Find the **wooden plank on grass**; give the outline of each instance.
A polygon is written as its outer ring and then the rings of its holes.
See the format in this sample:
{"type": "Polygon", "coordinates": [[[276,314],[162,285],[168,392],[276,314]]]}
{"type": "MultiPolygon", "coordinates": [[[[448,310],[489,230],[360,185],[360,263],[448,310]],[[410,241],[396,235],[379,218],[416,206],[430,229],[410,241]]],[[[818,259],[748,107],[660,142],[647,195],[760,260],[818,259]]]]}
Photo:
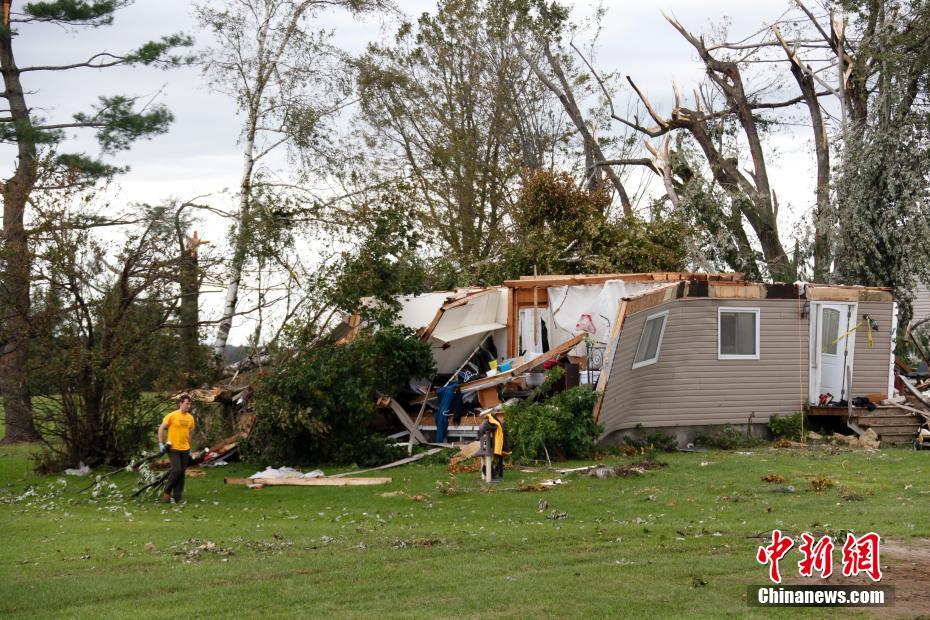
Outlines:
{"type": "Polygon", "coordinates": [[[242,485],[285,486],[365,486],[387,484],[393,480],[389,477],[362,477],[358,478],[340,477],[323,477],[311,478],[295,477],[273,478],[224,478],[225,484],[242,485]]]}
{"type": "Polygon", "coordinates": [[[431,455],[440,452],[443,448],[432,448],[420,454],[389,463],[384,465],[368,469],[341,473],[328,477],[331,478],[338,478],[350,476],[368,472],[382,470],[399,466],[414,462],[431,455]]]}

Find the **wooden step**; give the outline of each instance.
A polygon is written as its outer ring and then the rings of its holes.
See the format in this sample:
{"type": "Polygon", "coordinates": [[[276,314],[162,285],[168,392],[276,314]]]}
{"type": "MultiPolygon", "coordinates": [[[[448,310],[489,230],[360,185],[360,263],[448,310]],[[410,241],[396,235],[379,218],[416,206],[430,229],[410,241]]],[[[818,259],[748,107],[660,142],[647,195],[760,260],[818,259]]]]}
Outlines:
{"type": "Polygon", "coordinates": [[[888,426],[904,426],[917,428],[921,425],[916,419],[908,417],[880,418],[875,418],[871,417],[862,417],[854,420],[857,424],[865,426],[881,427],[888,426]]]}

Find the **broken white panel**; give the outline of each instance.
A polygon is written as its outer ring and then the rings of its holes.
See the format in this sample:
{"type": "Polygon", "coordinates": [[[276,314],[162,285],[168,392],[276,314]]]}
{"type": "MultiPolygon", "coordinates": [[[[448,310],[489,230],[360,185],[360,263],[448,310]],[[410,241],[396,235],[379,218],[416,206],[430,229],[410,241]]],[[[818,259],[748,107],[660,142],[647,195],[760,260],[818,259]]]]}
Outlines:
{"type": "Polygon", "coordinates": [[[454,293],[448,292],[434,292],[419,295],[398,297],[398,301],[402,304],[396,323],[416,330],[429,326],[432,322],[436,314],[446,301],[454,293]]]}
{"type": "Polygon", "coordinates": [[[501,339],[499,334],[506,331],[506,288],[490,288],[485,294],[477,296],[461,306],[445,310],[436,325],[431,335],[431,346],[438,373],[452,373],[458,369],[484,340],[488,335],[497,336],[495,340],[501,339]]]}

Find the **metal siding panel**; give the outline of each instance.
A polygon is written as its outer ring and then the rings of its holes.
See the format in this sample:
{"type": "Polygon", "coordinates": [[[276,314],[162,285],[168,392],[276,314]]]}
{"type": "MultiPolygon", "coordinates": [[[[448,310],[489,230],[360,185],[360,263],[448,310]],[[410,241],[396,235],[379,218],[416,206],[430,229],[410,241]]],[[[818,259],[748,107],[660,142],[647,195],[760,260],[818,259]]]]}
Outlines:
{"type": "Polygon", "coordinates": [[[919,284],[915,291],[915,297],[913,303],[913,314],[912,323],[925,318],[930,318],[930,287],[924,284],[919,284]]]}
{"type": "Polygon", "coordinates": [[[859,302],[857,321],[863,321],[863,315],[868,314],[878,322],[879,328],[873,334],[873,347],[868,347],[868,331],[864,325],[856,330],[856,335],[851,396],[863,396],[869,393],[887,393],[890,359],[891,335],[893,302],[859,302]]]}
{"type": "Polygon", "coordinates": [[[753,411],[754,421],[765,422],[774,414],[789,415],[800,408],[807,395],[808,369],[808,319],[800,320],[800,306],[796,300],[744,300],[682,299],[627,317],[607,388],[601,418],[606,434],[642,423],[644,427],[736,423],[745,423],[753,411]],[[717,360],[717,311],[718,307],[760,308],[760,360],[717,360]],[[632,371],[632,360],[646,316],[665,309],[670,311],[659,362],[632,371]]]}

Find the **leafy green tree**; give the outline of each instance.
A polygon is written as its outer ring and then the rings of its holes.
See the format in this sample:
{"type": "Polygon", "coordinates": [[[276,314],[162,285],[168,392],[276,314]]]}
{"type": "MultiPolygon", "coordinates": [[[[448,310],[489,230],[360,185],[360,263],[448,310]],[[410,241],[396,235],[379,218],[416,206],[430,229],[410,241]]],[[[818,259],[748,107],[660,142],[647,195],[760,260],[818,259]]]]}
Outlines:
{"type": "Polygon", "coordinates": [[[37,186],[42,173],[67,185],[88,184],[119,172],[120,168],[80,153],[66,153],[60,148],[68,129],[92,130],[104,154],[126,150],[136,140],[165,132],[173,116],[163,105],[146,103],[126,95],[101,96],[91,111],[76,113],[70,121],[51,121],[37,114],[37,109],[29,104],[28,76],[37,72],[54,72],[129,66],[173,67],[186,61],[176,51],[191,44],[190,38],[180,34],[166,36],[123,54],[101,52],[85,60],[59,65],[19,67],[15,61],[14,43],[32,24],[43,23],[62,26],[95,28],[112,25],[116,11],[129,3],[121,0],[53,0],[25,4],[22,13],[13,13],[0,24],[0,71],[3,77],[8,114],[0,119],[0,141],[16,146],[17,154],[12,175],[2,183],[3,215],[3,233],[0,257],[0,388],[5,404],[6,442],[29,441],[37,438],[32,412],[29,384],[29,338],[35,335],[35,328],[30,318],[32,253],[26,224],[27,207],[34,191],[45,191],[37,186]]]}
{"type": "Polygon", "coordinates": [[[467,285],[496,285],[505,280],[537,272],[541,274],[567,274],[676,271],[683,269],[687,258],[686,231],[682,224],[657,212],[651,221],[636,217],[611,218],[606,207],[611,201],[611,187],[604,182],[593,191],[578,186],[568,173],[540,171],[528,176],[522,185],[511,214],[512,223],[498,253],[462,268],[438,258],[430,264],[430,278],[434,288],[450,288],[467,285]]]}
{"type": "Polygon", "coordinates": [[[855,51],[857,61],[851,71],[850,85],[842,100],[847,117],[838,183],[839,249],[836,269],[839,281],[893,287],[909,316],[909,304],[917,281],[930,282],[930,116],[930,48],[926,45],[930,32],[930,4],[924,1],[848,0],[840,4],[855,15],[860,44],[855,51]]]}
{"type": "Polygon", "coordinates": [[[175,368],[182,342],[177,332],[175,316],[181,297],[177,283],[181,258],[164,252],[174,241],[174,231],[152,220],[130,230],[119,251],[112,252],[112,240],[102,240],[89,229],[64,228],[50,232],[40,245],[35,261],[43,276],[32,319],[41,330],[31,341],[43,355],[34,362],[34,376],[48,391],[35,407],[35,425],[47,451],[46,463],[59,466],[75,465],[81,461],[89,465],[123,463],[151,441],[158,410],[144,396],[164,372],[175,368]]]}
{"type": "Polygon", "coordinates": [[[497,252],[522,171],[549,167],[565,130],[553,97],[538,83],[513,46],[514,14],[508,0],[484,0],[477,2],[442,0],[433,14],[423,13],[415,23],[402,24],[390,46],[373,44],[357,63],[357,80],[361,103],[360,124],[370,152],[376,157],[378,173],[389,178],[406,180],[415,192],[414,200],[424,229],[434,234],[437,252],[462,269],[497,252]]]}

